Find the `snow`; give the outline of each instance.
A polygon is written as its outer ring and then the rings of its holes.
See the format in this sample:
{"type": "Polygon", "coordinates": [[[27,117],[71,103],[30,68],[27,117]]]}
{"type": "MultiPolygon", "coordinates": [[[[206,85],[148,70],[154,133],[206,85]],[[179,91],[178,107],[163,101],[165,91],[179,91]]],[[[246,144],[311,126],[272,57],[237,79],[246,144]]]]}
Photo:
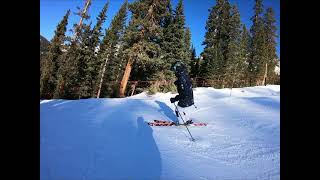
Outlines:
{"type": "Polygon", "coordinates": [[[42,180],[61,179],[76,180],[80,179],[93,180],[147,179],[180,180],[188,179],[192,180],[239,179],[280,179],[280,86],[275,85],[227,89],[201,88],[194,88],[194,95],[197,108],[192,116],[195,122],[205,122],[209,125],[205,127],[189,127],[191,133],[196,140],[192,142],[185,127],[149,127],[146,122],[156,119],[171,120],[175,118],[174,107],[168,99],[177,94],[165,93],[159,93],[150,96],[144,93],[129,97],[112,99],[108,98],[79,100],[40,100],[40,176],[42,180]]]}

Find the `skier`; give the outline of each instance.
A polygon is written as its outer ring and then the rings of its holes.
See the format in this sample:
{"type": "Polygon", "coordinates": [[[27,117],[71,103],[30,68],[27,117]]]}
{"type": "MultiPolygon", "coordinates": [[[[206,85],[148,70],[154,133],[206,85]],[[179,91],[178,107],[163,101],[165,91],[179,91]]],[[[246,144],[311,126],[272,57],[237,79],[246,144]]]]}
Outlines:
{"type": "MultiPolygon", "coordinates": [[[[172,98],[170,98],[170,102],[174,104],[177,100],[178,102],[178,106],[176,106],[176,113],[177,117],[182,116],[184,117],[182,117],[186,124],[191,124],[193,123],[189,116],[192,111],[191,106],[195,104],[194,103],[193,93],[191,80],[188,74],[186,66],[180,61],[179,60],[172,64],[171,69],[174,72],[177,79],[174,83],[176,86],[178,91],[178,95],[172,98]]],[[[175,124],[179,124],[179,119],[177,123],[175,124]]]]}

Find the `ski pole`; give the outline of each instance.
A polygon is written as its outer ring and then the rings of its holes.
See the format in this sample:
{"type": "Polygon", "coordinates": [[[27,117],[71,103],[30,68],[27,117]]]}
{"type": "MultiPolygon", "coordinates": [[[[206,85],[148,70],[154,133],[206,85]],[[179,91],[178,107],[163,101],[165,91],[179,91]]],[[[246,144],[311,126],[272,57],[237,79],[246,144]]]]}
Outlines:
{"type": "Polygon", "coordinates": [[[190,134],[191,138],[192,141],[196,141],[195,140],[192,136],[187,126],[180,113],[180,112],[175,103],[173,104],[175,105],[177,112],[178,110],[178,115],[179,113],[180,117],[182,120],[184,124],[187,129],[188,133],[190,134]]]}

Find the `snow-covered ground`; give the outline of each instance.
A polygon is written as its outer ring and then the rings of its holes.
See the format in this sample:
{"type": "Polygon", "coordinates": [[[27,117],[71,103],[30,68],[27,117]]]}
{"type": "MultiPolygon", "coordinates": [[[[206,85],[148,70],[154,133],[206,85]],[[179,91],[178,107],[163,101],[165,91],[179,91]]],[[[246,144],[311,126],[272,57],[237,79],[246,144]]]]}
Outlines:
{"type": "Polygon", "coordinates": [[[197,108],[192,116],[195,122],[206,122],[210,125],[203,127],[188,127],[196,141],[190,141],[188,132],[184,126],[174,127],[150,127],[145,123],[154,119],[175,120],[174,106],[168,99],[176,94],[160,93],[150,96],[145,93],[122,99],[53,100],[46,100],[40,101],[40,172],[41,180],[123,180],[127,179],[148,180],[221,180],[280,179],[280,86],[271,85],[264,87],[255,87],[228,89],[198,88],[193,89],[197,108]]]}

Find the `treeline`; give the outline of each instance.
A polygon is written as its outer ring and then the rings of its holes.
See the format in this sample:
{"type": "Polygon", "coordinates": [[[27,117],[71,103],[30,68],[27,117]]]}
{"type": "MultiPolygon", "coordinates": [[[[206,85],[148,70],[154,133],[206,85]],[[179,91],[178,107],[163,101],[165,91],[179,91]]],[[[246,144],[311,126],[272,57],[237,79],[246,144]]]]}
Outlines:
{"type": "Polygon", "coordinates": [[[81,19],[79,23],[73,25],[73,36],[67,36],[66,34],[70,10],[68,10],[56,29],[55,34],[44,57],[41,58],[42,63],[40,71],[40,97],[47,99],[54,98],[75,99],[97,97],[125,97],[130,89],[127,87],[128,81],[135,81],[148,82],[145,86],[137,87],[136,91],[163,92],[174,91],[175,87],[173,83],[174,75],[169,69],[172,63],[178,59],[182,60],[188,67],[192,79],[202,78],[208,80],[216,80],[211,86],[219,87],[234,86],[238,82],[242,82],[242,86],[263,85],[266,80],[275,78],[274,68],[277,62],[276,47],[276,30],[274,13],[270,7],[264,12],[262,0],[257,0],[254,8],[255,14],[252,18],[253,24],[250,31],[241,23],[239,11],[235,5],[230,4],[228,0],[217,0],[215,6],[211,7],[206,26],[205,47],[199,59],[191,42],[191,32],[185,21],[183,0],[179,0],[177,7],[172,7],[170,0],[137,0],[131,3],[125,1],[117,13],[113,18],[109,27],[103,30],[103,25],[107,17],[106,14],[109,7],[109,1],[105,4],[98,16],[95,24],[91,24],[88,10],[92,2],[88,0],[85,7],[76,13],[81,19]],[[128,25],[126,22],[128,15],[129,10],[131,14],[128,25]]]}
{"type": "Polygon", "coordinates": [[[217,0],[215,6],[210,9],[210,13],[207,21],[206,28],[205,40],[203,43],[205,47],[202,53],[203,60],[200,64],[200,76],[210,79],[218,79],[217,86],[225,87],[226,85],[230,87],[234,86],[236,82],[241,84],[242,86],[263,85],[267,83],[268,78],[270,83],[275,83],[279,81],[274,71],[278,61],[276,51],[276,28],[273,8],[268,8],[264,11],[262,0],[255,0],[254,13],[251,19],[253,23],[249,31],[245,25],[241,23],[239,11],[237,6],[230,4],[228,0],[217,0]]]}

